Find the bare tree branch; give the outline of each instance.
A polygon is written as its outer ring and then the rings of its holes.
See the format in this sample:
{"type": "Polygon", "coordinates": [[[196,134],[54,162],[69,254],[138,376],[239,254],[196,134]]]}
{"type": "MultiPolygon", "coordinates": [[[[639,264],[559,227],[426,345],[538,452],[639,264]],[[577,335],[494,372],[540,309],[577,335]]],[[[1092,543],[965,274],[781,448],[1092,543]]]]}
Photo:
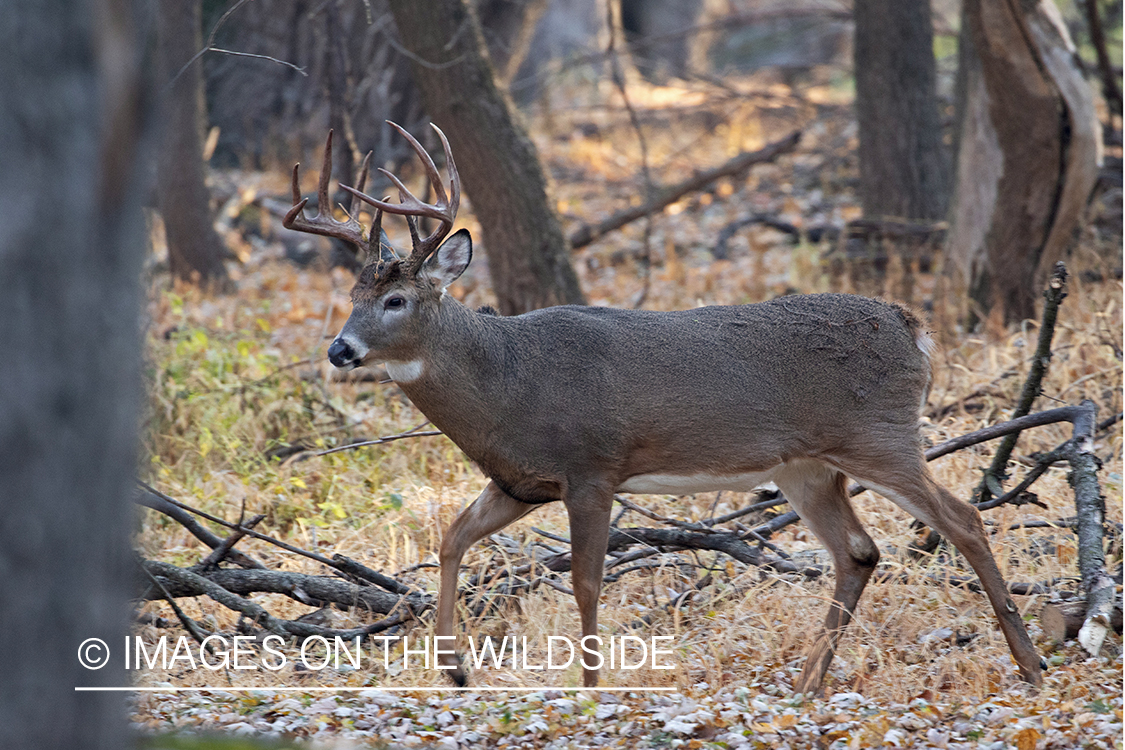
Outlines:
{"type": "MultiPolygon", "coordinates": [[[[1054,270],[1044,294],[1045,302],[1036,350],[1032,358],[1031,367],[1012,417],[1017,418],[1029,413],[1034,402],[1040,395],[1042,381],[1046,374],[1051,358],[1051,348],[1059,306],[1066,297],[1067,270],[1064,263],[1060,261],[1055,264],[1054,270]]],[[[976,492],[975,504],[987,502],[990,497],[1003,494],[1002,483],[1007,477],[1007,463],[1020,433],[1016,432],[1006,436],[999,447],[976,492]]]]}
{"type": "MultiPolygon", "coordinates": [[[[333,636],[349,639],[379,632],[414,617],[407,607],[396,615],[362,627],[351,629],[326,628],[301,621],[275,618],[257,603],[244,598],[236,593],[272,592],[292,595],[299,588],[307,597],[336,603],[348,607],[362,606],[373,612],[384,614],[392,613],[402,600],[368,587],[360,587],[330,578],[274,571],[216,570],[203,575],[158,561],[144,561],[143,567],[158,580],[171,596],[180,597],[206,595],[229,609],[238,612],[265,629],[282,637],[333,636]]],[[[149,591],[145,598],[162,597],[149,591]]]]}
{"type": "Polygon", "coordinates": [[[653,195],[641,205],[625,209],[597,224],[581,226],[570,235],[571,249],[578,249],[587,245],[604,235],[634,221],[660,210],[687,194],[699,190],[722,177],[740,173],[754,165],[771,161],[795,148],[801,137],[801,131],[795,131],[784,138],[769,144],[760,150],[741,154],[722,165],[699,173],[676,185],[655,189],[653,195]]]}

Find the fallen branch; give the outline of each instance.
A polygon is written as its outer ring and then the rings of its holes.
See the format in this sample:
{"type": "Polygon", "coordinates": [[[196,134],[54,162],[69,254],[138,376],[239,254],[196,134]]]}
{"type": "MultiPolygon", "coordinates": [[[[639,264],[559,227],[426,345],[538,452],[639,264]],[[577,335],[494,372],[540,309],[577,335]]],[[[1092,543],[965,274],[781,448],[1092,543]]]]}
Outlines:
{"type": "Polygon", "coordinates": [[[138,559],[137,563],[144,574],[158,589],[163,599],[167,602],[180,622],[194,640],[202,646],[206,646],[209,653],[215,654],[206,639],[209,633],[201,628],[198,623],[186,614],[178,605],[174,597],[157,577],[145,567],[144,561],[138,559]]]}
{"type": "MultiPolygon", "coordinates": [[[[375,577],[359,576],[381,586],[388,582],[393,582],[393,593],[400,593],[404,585],[387,577],[383,583],[379,583],[379,574],[355,561],[338,554],[331,559],[317,553],[306,550],[245,527],[234,524],[200,510],[194,508],[174,499],[138,480],[139,485],[153,495],[172,506],[199,516],[220,525],[236,531],[241,530],[248,536],[264,541],[286,550],[316,561],[342,573],[348,574],[352,571],[363,569],[375,577]]],[[[412,604],[428,605],[428,596],[408,589],[412,604]]],[[[222,541],[216,537],[216,547],[222,541]]]]}
{"type": "Polygon", "coordinates": [[[769,162],[794,149],[801,137],[801,131],[795,131],[782,139],[769,144],[760,150],[741,154],[722,165],[699,173],[678,184],[655,190],[652,197],[640,205],[625,209],[596,224],[582,226],[570,234],[571,249],[579,249],[610,232],[662,209],[687,194],[700,190],[721,177],[738,174],[756,164],[769,162]]]}
{"type": "Polygon", "coordinates": [[[774,495],[771,499],[759,502],[717,518],[709,519],[703,522],[708,526],[712,526],[729,522],[737,519],[754,512],[771,508],[787,504],[788,500],[778,491],[761,491],[760,496],[770,494],[774,495]]]}
{"type": "Polygon", "coordinates": [[[286,595],[306,605],[320,607],[329,602],[343,608],[360,608],[376,614],[389,614],[403,603],[403,598],[369,586],[360,586],[334,577],[309,575],[285,571],[228,569],[214,569],[207,571],[192,571],[161,563],[145,562],[145,569],[157,577],[162,589],[150,587],[142,592],[141,599],[161,599],[165,593],[176,598],[211,595],[213,585],[233,595],[247,595],[255,593],[274,593],[286,595]],[[181,571],[186,575],[179,575],[174,571],[181,571]],[[204,585],[200,579],[207,581],[209,585],[204,585]],[[158,570],[154,566],[163,566],[158,570]]]}
{"type": "MultiPolygon", "coordinates": [[[[1045,604],[1040,612],[1039,619],[1045,633],[1058,643],[1077,638],[1086,620],[1088,604],[1083,598],[1070,601],[1045,604]]],[[[1122,595],[1116,594],[1109,620],[1109,624],[1117,634],[1122,634],[1122,595]]]]}
{"type": "Polygon", "coordinates": [[[748,544],[737,534],[710,530],[706,533],[693,532],[682,529],[633,527],[624,529],[612,529],[609,536],[608,549],[613,550],[625,548],[635,544],[642,544],[654,547],[720,551],[740,562],[756,566],[763,564],[760,552],[748,544]]]}
{"type": "Polygon", "coordinates": [[[246,535],[246,530],[251,529],[266,518],[265,514],[258,514],[244,523],[240,520],[239,524],[242,528],[235,530],[203,560],[198,564],[199,568],[205,569],[218,566],[232,551],[234,545],[246,535]]]}
{"type": "MultiPolygon", "coordinates": [[[[190,511],[180,507],[173,500],[142,483],[142,488],[133,497],[134,503],[144,506],[168,516],[179,523],[194,536],[210,548],[217,549],[224,543],[222,539],[204,527],[195,520],[190,511]]],[[[253,569],[266,569],[266,566],[245,554],[231,549],[227,555],[230,560],[241,567],[253,569]]]]}
{"type": "Polygon", "coordinates": [[[1096,432],[1095,434],[1099,434],[1107,430],[1122,420],[1125,413],[1119,411],[1118,413],[1104,420],[1097,425],[1096,432]]]}
{"type": "Polygon", "coordinates": [[[1086,408],[1081,418],[1074,420],[1074,436],[1067,450],[1067,457],[1072,469],[1068,480],[1074,489],[1077,514],[1078,563],[1087,602],[1086,617],[1078,635],[1079,642],[1093,657],[1098,655],[1109,628],[1116,590],[1115,582],[1107,573],[1103,542],[1105,513],[1105,501],[1100,492],[1097,474],[1101,464],[1094,452],[1093,438],[1096,418],[1096,407],[1092,401],[1084,401],[1082,405],[1086,408]]]}
{"type": "MultiPolygon", "coordinates": [[[[165,588],[174,596],[193,596],[206,595],[227,608],[237,612],[266,630],[284,638],[295,637],[306,637],[315,635],[348,639],[367,636],[394,626],[413,616],[408,612],[402,612],[397,615],[366,626],[350,629],[327,628],[301,621],[276,618],[257,603],[233,593],[224,585],[203,576],[167,563],[146,560],[143,564],[148,572],[162,581],[165,588]]],[[[274,571],[249,571],[219,570],[213,574],[246,574],[275,579],[277,575],[292,576],[299,574],[279,574],[274,571]]],[[[228,584],[234,586],[235,580],[224,580],[228,584]]],[[[325,577],[328,582],[339,583],[325,577]]]]}

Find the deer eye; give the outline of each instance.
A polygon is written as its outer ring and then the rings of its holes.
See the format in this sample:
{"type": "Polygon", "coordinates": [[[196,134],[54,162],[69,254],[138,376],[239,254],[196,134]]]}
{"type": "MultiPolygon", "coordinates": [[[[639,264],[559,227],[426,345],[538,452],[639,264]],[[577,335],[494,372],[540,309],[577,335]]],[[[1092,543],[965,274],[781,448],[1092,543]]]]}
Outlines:
{"type": "Polygon", "coordinates": [[[405,301],[403,297],[395,295],[389,298],[385,302],[385,309],[399,309],[405,305],[405,301]]]}

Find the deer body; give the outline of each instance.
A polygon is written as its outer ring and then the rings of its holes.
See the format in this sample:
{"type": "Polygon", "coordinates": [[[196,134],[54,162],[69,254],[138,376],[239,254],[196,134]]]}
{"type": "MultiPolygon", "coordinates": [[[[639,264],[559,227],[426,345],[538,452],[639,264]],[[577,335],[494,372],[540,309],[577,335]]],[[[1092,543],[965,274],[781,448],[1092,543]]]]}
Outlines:
{"type": "MultiPolygon", "coordinates": [[[[689,493],[725,489],[750,490],[791,459],[842,456],[857,441],[886,444],[889,450],[917,449],[917,411],[929,379],[929,361],[915,341],[920,335],[900,308],[864,298],[841,295],[792,296],[756,305],[661,312],[558,306],[507,319],[476,313],[445,295],[434,319],[419,333],[406,378],[399,363],[390,372],[413,403],[512,497],[530,504],[562,500],[566,486],[594,479],[620,491],[689,493]]],[[[340,335],[368,362],[379,357],[347,325],[340,335]]]]}
{"type": "MultiPolygon", "coordinates": [[[[690,493],[717,490],[749,490],[771,479],[834,556],[837,588],[823,630],[813,643],[797,691],[819,690],[838,641],[880,556],[854,513],[846,489],[848,476],[879,492],[952,541],[976,570],[1025,680],[1040,681],[1040,662],[993,558],[978,513],[933,481],[923,458],[918,431],[918,415],[930,382],[929,339],[912,313],[892,303],[839,294],[782,297],[766,303],[663,312],[560,306],[509,318],[472,312],[444,293],[471,260],[471,239],[464,229],[446,239],[458,199],[456,171],[443,135],[453,199],[447,199],[432,161],[411,137],[438,195],[437,205],[422,204],[398,182],[402,204],[390,204],[345,188],[380,211],[367,246],[375,259],[362,269],[353,291],[351,316],[329,349],[329,359],[340,368],[382,362],[412,402],[491,477],[482,494],[456,518],[442,539],[436,636],[453,638],[458,567],[467,548],[547,501],[565,504],[571,527],[572,582],[585,636],[597,635],[597,614],[614,492],[690,493]],[[410,222],[415,251],[402,260],[381,242],[381,211],[438,218],[443,226],[423,240],[410,222]]],[[[363,243],[362,231],[324,217],[304,219],[297,187],[288,221],[298,228],[363,243]]],[[[460,685],[466,677],[456,657],[444,656],[444,665],[460,685]]],[[[585,685],[596,685],[597,669],[584,668],[585,685]]],[[[321,206],[326,206],[328,166],[321,179],[321,206]]]]}

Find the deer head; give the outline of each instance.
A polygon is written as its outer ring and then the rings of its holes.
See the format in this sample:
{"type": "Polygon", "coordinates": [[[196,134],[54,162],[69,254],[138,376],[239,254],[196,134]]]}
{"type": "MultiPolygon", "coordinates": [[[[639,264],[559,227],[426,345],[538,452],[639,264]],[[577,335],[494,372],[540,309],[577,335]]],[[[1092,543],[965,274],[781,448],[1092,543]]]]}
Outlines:
{"type": "Polygon", "coordinates": [[[294,206],[283,221],[286,228],[340,238],[367,250],[366,261],[352,290],[353,311],[342,330],[329,347],[328,356],[334,366],[351,369],[373,361],[404,363],[414,361],[418,344],[428,323],[438,315],[444,290],[465,271],[473,254],[470,234],[464,228],[445,240],[453,225],[460,202],[460,180],[447,138],[436,125],[432,125],[443,145],[451,184],[448,195],[434,162],[420,143],[399,125],[388,121],[410,144],[420,158],[436,197],[434,205],[419,200],[393,173],[380,169],[398,189],[401,201],[396,204],[378,200],[362,192],[367,175],[370,152],[365,159],[357,188],[339,185],[354,197],[348,221],[340,222],[330,216],[328,189],[331,173],[331,130],[328,137],[318,191],[319,215],[309,220],[302,211],[308,199],[301,199],[298,184],[298,166],[293,167],[294,206]],[[412,242],[411,254],[400,259],[381,229],[383,212],[406,216],[412,242]],[[360,201],[376,208],[375,220],[366,240],[357,216],[360,201]],[[428,237],[420,238],[415,216],[436,219],[439,225],[428,237]]]}

